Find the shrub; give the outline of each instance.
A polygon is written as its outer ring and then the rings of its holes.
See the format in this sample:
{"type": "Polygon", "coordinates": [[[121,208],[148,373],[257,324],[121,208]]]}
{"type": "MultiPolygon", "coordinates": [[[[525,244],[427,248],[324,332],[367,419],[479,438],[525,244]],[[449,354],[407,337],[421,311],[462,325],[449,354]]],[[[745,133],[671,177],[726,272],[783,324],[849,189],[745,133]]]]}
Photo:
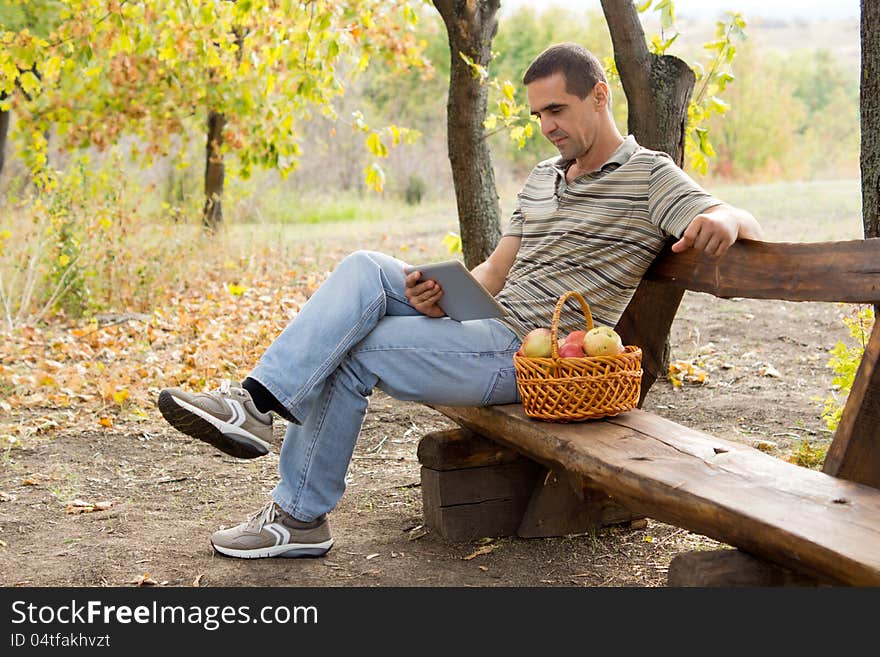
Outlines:
{"type": "Polygon", "coordinates": [[[839,423],[847,396],[850,392],[870,334],[874,323],[874,311],[872,306],[854,306],[849,316],[844,317],[843,321],[856,343],[850,346],[839,340],[830,352],[831,357],[828,363],[835,375],[832,381],[832,393],[825,399],[822,417],[830,430],[834,431],[839,423]]]}

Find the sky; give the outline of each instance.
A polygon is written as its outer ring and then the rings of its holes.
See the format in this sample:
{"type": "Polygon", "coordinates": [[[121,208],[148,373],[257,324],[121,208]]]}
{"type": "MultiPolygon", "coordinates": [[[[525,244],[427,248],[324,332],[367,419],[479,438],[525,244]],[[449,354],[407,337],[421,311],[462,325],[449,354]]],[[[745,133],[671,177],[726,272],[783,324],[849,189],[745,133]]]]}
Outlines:
{"type": "MultiPolygon", "coordinates": [[[[773,18],[797,18],[818,20],[827,19],[858,19],[860,15],[860,0],[674,0],[676,15],[680,18],[716,18],[726,11],[739,11],[748,20],[758,17],[773,18]]],[[[585,9],[601,9],[599,0],[501,0],[501,13],[527,5],[537,8],[552,5],[570,8],[579,12],[585,9]]]]}

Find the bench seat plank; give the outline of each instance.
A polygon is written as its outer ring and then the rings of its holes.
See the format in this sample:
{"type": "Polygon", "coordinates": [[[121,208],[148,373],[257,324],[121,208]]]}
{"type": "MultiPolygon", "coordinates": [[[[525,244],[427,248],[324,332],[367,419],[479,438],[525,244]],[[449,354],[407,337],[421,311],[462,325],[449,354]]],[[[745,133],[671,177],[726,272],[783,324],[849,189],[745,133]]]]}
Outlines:
{"type": "Polygon", "coordinates": [[[539,422],[526,417],[520,404],[489,407],[432,407],[463,426],[512,447],[532,459],[580,478],[584,484],[600,488],[632,511],[702,534],[813,577],[854,585],[880,586],[880,490],[791,464],[744,445],[722,440],[644,411],[637,410],[604,420],[568,424],[539,422]]]}

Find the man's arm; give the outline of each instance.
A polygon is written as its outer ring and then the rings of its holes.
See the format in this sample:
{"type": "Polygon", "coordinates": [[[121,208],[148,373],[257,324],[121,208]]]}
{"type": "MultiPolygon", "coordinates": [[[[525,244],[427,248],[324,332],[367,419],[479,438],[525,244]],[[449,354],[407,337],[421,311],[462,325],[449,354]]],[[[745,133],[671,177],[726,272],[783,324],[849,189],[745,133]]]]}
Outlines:
{"type": "MultiPolygon", "coordinates": [[[[501,239],[489,258],[471,271],[475,278],[494,296],[503,288],[507,276],[513,264],[521,242],[521,237],[506,236],[501,239]]],[[[443,317],[445,313],[437,304],[442,296],[443,292],[439,284],[433,280],[420,281],[421,272],[415,271],[406,276],[406,295],[411,305],[417,310],[430,317],[443,317]]]]}
{"type": "Polygon", "coordinates": [[[714,257],[721,257],[738,238],[761,240],[763,233],[758,221],[747,211],[725,204],[721,204],[712,207],[695,217],[683,234],[681,239],[672,245],[672,251],[678,253],[693,248],[714,257]]]}
{"type": "Polygon", "coordinates": [[[521,243],[521,237],[508,235],[502,238],[487,260],[474,268],[471,272],[474,276],[493,296],[499,293],[503,288],[510,270],[513,265],[521,243]]]}

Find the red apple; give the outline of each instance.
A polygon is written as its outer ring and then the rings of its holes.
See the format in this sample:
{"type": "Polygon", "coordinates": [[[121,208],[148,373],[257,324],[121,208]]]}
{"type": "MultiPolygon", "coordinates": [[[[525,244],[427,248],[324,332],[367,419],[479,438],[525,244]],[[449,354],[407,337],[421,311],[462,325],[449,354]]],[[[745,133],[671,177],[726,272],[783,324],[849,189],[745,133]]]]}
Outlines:
{"type": "Polygon", "coordinates": [[[572,342],[567,342],[563,347],[559,349],[559,356],[562,358],[583,358],[585,355],[580,345],[572,342]]]}
{"type": "Polygon", "coordinates": [[[619,354],[625,351],[621,338],[614,330],[606,326],[598,326],[586,333],[583,342],[583,350],[587,356],[606,356],[619,354]]]}
{"type": "Polygon", "coordinates": [[[551,357],[551,333],[550,329],[544,328],[539,328],[531,331],[524,338],[521,349],[525,356],[531,358],[551,357]]]}
{"type": "Polygon", "coordinates": [[[578,345],[582,345],[586,332],[585,330],[577,330],[569,333],[565,338],[565,342],[569,343],[573,343],[578,345]]]}

